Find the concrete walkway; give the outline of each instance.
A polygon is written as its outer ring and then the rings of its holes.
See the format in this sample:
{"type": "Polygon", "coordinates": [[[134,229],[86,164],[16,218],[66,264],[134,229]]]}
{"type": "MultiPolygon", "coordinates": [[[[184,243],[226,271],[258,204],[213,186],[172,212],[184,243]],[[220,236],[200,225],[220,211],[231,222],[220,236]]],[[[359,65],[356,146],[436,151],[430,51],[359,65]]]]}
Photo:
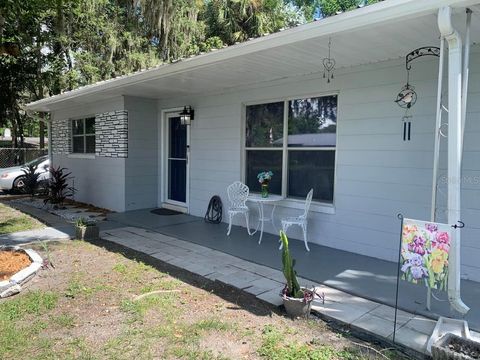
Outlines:
{"type": "MultiPolygon", "coordinates": [[[[282,301],[279,295],[284,286],[284,278],[281,271],[257,264],[190,242],[142,228],[129,226],[101,231],[101,238],[130,248],[212,280],[227,284],[252,294],[259,299],[276,306],[281,305],[282,301]]],[[[319,301],[315,301],[313,309],[327,317],[336,320],[357,330],[391,341],[394,327],[394,308],[362,298],[350,295],[344,292],[300,278],[300,282],[308,286],[314,286],[321,292],[325,293],[326,300],[324,305],[319,301]]],[[[398,314],[396,342],[401,345],[420,353],[426,353],[426,344],[432,332],[436,322],[424,317],[405,312],[399,310],[398,314]]]]}
{"type": "Polygon", "coordinates": [[[26,231],[17,232],[8,234],[0,235],[0,245],[20,245],[37,241],[57,240],[61,240],[70,239],[74,236],[72,226],[70,226],[69,229],[64,229],[60,230],[56,228],[50,227],[45,228],[26,231]]]}
{"type": "Polygon", "coordinates": [[[57,240],[71,239],[74,235],[74,229],[72,225],[60,217],[39,209],[21,204],[16,204],[10,203],[13,207],[38,219],[49,226],[39,229],[18,232],[0,235],[0,245],[20,245],[36,241],[57,240]]]}

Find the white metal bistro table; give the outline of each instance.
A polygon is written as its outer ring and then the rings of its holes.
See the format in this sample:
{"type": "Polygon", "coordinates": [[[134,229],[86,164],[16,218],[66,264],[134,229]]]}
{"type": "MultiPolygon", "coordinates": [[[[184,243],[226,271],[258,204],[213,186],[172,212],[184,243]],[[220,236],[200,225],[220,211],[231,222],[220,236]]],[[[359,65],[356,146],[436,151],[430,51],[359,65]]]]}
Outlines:
{"type": "Polygon", "coordinates": [[[260,232],[259,245],[262,240],[264,227],[264,223],[271,220],[272,225],[275,230],[277,229],[274,223],[274,213],[276,205],[278,202],[284,199],[282,196],[269,194],[268,197],[262,197],[261,194],[250,194],[247,200],[257,204],[259,211],[259,220],[256,228],[254,232],[249,235],[254,235],[258,231],[260,226],[260,232]],[[266,218],[264,212],[264,205],[273,205],[271,214],[269,218],[266,218]]]}

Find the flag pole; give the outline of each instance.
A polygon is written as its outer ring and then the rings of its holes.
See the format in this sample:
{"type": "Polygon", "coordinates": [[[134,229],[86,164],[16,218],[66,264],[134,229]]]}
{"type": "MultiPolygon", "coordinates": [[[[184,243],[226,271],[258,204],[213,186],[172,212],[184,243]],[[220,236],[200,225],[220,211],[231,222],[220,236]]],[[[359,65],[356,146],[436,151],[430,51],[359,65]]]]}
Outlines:
{"type": "Polygon", "coordinates": [[[395,306],[394,323],[393,337],[392,339],[395,344],[396,330],[397,316],[398,308],[399,286],[400,278],[401,256],[402,243],[403,225],[404,218],[402,214],[401,213],[396,216],[401,220],[400,232],[400,236],[398,254],[397,274],[396,285],[395,306]]]}

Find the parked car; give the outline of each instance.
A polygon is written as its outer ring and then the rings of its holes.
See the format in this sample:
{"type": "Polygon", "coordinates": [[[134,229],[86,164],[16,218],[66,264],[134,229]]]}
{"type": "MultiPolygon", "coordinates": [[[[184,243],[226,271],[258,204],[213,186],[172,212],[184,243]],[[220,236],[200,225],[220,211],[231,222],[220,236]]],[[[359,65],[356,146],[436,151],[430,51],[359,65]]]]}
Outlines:
{"type": "Polygon", "coordinates": [[[49,170],[50,166],[50,162],[48,156],[43,156],[27,163],[23,165],[1,169],[0,170],[0,191],[9,191],[22,192],[25,185],[24,183],[25,175],[23,171],[24,168],[29,165],[37,165],[37,169],[36,172],[40,174],[39,178],[38,180],[40,184],[45,183],[49,178],[50,174],[49,170]]]}

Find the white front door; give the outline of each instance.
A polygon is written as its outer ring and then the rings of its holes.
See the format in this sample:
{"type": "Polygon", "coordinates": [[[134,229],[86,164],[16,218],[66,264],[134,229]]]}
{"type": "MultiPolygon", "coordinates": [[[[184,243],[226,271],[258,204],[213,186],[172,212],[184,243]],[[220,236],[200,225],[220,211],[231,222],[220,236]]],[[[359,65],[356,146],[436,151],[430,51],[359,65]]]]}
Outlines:
{"type": "Polygon", "coordinates": [[[166,143],[165,154],[165,172],[166,178],[164,179],[165,189],[165,203],[184,208],[183,210],[187,212],[189,189],[189,166],[188,162],[189,152],[189,126],[185,125],[181,125],[178,113],[166,113],[165,136],[166,143]]]}

